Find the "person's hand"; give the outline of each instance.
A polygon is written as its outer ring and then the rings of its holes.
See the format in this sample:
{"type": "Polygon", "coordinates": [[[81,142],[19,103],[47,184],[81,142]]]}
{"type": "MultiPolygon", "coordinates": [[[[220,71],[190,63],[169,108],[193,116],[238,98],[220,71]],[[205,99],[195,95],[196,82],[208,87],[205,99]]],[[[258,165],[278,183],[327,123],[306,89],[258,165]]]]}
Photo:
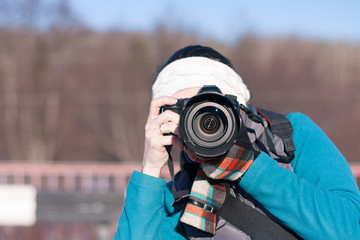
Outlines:
{"type": "Polygon", "coordinates": [[[162,167],[165,165],[169,157],[165,146],[172,145],[181,148],[182,142],[178,137],[178,131],[179,115],[176,113],[168,110],[160,114],[159,112],[161,107],[165,105],[172,105],[176,103],[178,99],[174,98],[165,96],[152,100],[150,107],[149,114],[145,128],[145,143],[143,160],[142,171],[145,174],[150,175],[155,177],[159,177],[161,172],[162,167]],[[167,134],[169,133],[174,133],[171,135],[167,134]]]}

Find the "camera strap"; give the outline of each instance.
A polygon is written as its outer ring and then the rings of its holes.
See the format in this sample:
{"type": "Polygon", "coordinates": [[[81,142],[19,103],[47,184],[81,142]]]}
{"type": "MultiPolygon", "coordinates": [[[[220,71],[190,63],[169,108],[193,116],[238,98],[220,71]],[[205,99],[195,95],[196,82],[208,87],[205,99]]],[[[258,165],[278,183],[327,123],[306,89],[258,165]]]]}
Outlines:
{"type": "Polygon", "coordinates": [[[221,210],[220,216],[233,225],[233,226],[242,231],[251,237],[251,239],[271,239],[282,240],[298,239],[295,233],[286,227],[276,222],[267,216],[244,203],[244,201],[239,198],[229,194],[221,210]]]}
{"type": "MultiPolygon", "coordinates": [[[[185,204],[185,198],[181,198],[177,193],[176,186],[175,188],[174,173],[174,165],[173,160],[171,156],[171,150],[172,146],[171,145],[167,145],[166,148],[169,158],[168,156],[168,161],[167,163],[168,167],[172,182],[172,193],[174,200],[173,204],[171,204],[175,207],[182,205],[184,202],[185,204]]],[[[188,198],[187,196],[186,201],[188,198]]]]}

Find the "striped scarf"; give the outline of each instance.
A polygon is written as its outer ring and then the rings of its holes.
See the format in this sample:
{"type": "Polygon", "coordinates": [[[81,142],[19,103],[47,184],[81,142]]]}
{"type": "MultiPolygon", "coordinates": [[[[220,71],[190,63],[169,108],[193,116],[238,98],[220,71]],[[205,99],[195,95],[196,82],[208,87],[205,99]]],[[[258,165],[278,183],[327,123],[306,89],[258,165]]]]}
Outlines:
{"type": "Polygon", "coordinates": [[[220,180],[234,181],[240,179],[253,162],[257,155],[257,153],[241,147],[235,144],[230,150],[226,157],[222,158],[202,159],[197,156],[186,148],[185,151],[192,160],[199,163],[200,167],[197,173],[192,186],[189,199],[180,221],[196,228],[214,235],[216,232],[216,227],[218,220],[218,213],[222,206],[228,193],[227,186],[229,186],[220,180]]]}

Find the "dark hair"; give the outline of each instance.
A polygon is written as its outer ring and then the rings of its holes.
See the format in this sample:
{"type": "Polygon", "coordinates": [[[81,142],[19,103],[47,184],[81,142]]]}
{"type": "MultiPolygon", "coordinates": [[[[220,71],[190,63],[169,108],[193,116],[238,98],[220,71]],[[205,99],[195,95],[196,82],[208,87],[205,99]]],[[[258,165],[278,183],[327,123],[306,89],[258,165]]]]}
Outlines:
{"type": "Polygon", "coordinates": [[[160,67],[158,71],[159,72],[163,69],[168,65],[173,62],[180,59],[190,57],[206,57],[210,59],[218,61],[225,64],[233,69],[235,69],[234,68],[229,59],[228,59],[221,54],[215,50],[209,47],[198,45],[192,45],[185,47],[175,52],[165,63],[165,64],[160,67]]]}

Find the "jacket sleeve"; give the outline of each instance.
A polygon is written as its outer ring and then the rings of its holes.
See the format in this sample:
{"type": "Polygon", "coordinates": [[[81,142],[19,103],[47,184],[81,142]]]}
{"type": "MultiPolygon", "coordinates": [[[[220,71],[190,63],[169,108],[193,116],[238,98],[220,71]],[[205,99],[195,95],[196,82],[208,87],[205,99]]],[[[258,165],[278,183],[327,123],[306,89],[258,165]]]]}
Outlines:
{"type": "Polygon", "coordinates": [[[295,172],[290,171],[278,166],[277,162],[264,153],[261,153],[239,183],[242,188],[250,194],[275,216],[292,229],[300,236],[305,239],[360,239],[360,198],[359,191],[349,166],[346,160],[322,130],[303,114],[296,113],[288,116],[294,127],[294,133],[293,137],[296,148],[295,157],[291,164],[295,172]]]}
{"type": "Polygon", "coordinates": [[[172,197],[169,189],[164,179],[156,178],[134,171],[127,187],[125,203],[122,214],[119,219],[118,228],[113,240],[133,240],[142,239],[140,240],[155,239],[185,239],[177,226],[180,213],[176,213],[172,207],[168,207],[167,204],[172,202],[172,197]]]}

